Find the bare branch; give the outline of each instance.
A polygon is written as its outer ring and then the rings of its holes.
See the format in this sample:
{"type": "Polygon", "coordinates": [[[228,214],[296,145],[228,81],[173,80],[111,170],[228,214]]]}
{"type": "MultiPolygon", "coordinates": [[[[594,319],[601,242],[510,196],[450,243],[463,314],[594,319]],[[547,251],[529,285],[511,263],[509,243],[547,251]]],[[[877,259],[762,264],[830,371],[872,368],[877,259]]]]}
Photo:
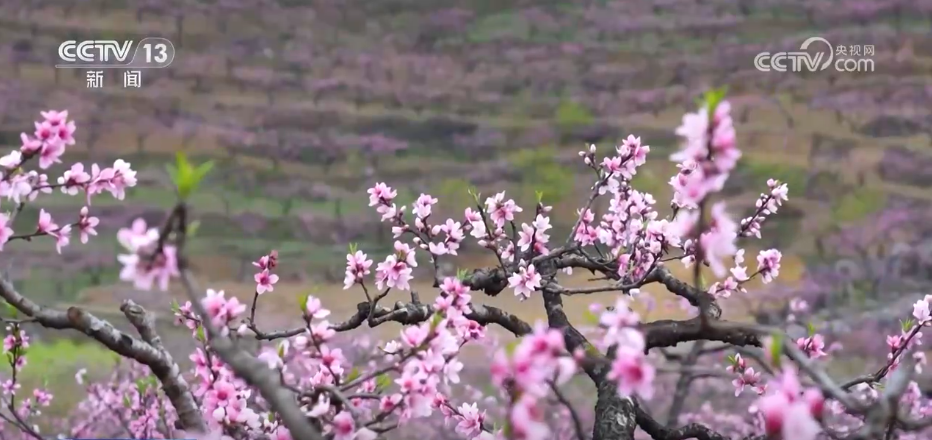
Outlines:
{"type": "MultiPolygon", "coordinates": [[[[435,312],[433,305],[420,303],[399,301],[390,309],[379,305],[371,315],[370,327],[375,327],[387,322],[395,322],[405,325],[416,324],[429,320],[435,312]]],[[[467,318],[483,325],[497,324],[519,337],[532,332],[531,326],[516,316],[495,307],[478,304],[470,304],[471,312],[463,315],[467,318]]],[[[336,331],[343,332],[358,328],[368,321],[370,303],[361,301],[357,306],[357,312],[346,320],[335,324],[331,328],[336,331]]],[[[265,332],[253,328],[257,340],[272,340],[291,337],[306,332],[306,327],[297,327],[288,330],[265,332]]]]}
{"type": "MultiPolygon", "coordinates": [[[[71,307],[65,312],[41,306],[33,302],[18,292],[8,280],[0,278],[0,296],[22,313],[34,319],[44,327],[54,329],[72,329],[84,333],[118,354],[146,365],[159,380],[165,393],[177,411],[182,429],[193,432],[202,432],[206,430],[206,426],[196,405],[188,385],[180,373],[179,367],[163,349],[129,335],[118,330],[111,324],[78,307],[71,307]]],[[[146,312],[140,306],[128,308],[124,312],[143,337],[157,342],[158,338],[152,325],[146,321],[146,312]]]]}

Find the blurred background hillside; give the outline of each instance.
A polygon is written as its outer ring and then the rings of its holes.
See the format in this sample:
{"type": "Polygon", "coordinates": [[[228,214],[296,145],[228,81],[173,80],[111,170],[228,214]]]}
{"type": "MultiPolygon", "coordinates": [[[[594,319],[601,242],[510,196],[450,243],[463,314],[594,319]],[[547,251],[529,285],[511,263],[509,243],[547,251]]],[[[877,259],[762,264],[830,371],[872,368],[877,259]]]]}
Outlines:
{"type": "MultiPolygon", "coordinates": [[[[78,125],[77,145],[69,149],[64,162],[106,163],[122,157],[140,171],[140,182],[123,203],[100,198],[92,208],[101,221],[100,235],[88,245],[73,244],[58,258],[52,244],[10,243],[1,258],[22,291],[44,304],[81,304],[105,315],[127,297],[164,312],[169,304],[164,294],[138,292],[118,280],[116,231],[139,216],[156,225],[174,201],[163,167],[181,149],[197,161],[213,159],[218,167],[192,203],[201,226],[190,247],[197,273],[208,284],[247,297],[253,292],[251,261],[275,248],[281,254],[281,284],[261,305],[266,325],[293,311],[297,294],[312,292],[339,314],[353,310],[362,293],[341,291],[344,256],[351,241],[380,261],[391,246],[391,232],[366,205],[365,190],[379,180],[397,188],[407,204],[423,191],[440,198],[437,217],[461,219],[471,185],[486,195],[505,190],[525,207],[533,206],[535,189],[554,207],[557,236],[564,236],[592,179],[575,154],[589,142],[606,151],[631,132],[652,146],[647,166],[634,182],[666,205],[670,192],[666,182],[676,169],[667,157],[677,146],[673,131],[706,87],[728,84],[744,156],[725,193],[735,217],[746,213],[770,176],[788,182],[792,201],[766,228],[762,245],[785,249],[784,281],[792,284],[832,255],[817,240],[845,226],[872,228],[875,217],[893,209],[927,207],[932,183],[932,148],[929,135],[932,86],[932,1],[703,0],[583,1],[458,0],[300,1],[279,0],[139,1],[71,0],[48,2],[0,1],[0,145],[18,148],[20,131],[29,131],[40,110],[67,109],[78,125]],[[55,70],[58,45],[65,40],[109,39],[137,41],[155,35],[173,40],[177,54],[170,68],[142,71],[142,88],[124,89],[115,71],[106,72],[103,89],[87,89],[84,70],[55,70]],[[810,36],[821,36],[837,46],[874,46],[875,72],[758,72],[753,57],[761,51],[793,51],[810,36]]],[[[82,200],[56,194],[29,208],[17,219],[19,225],[34,223],[41,206],[56,215],[74,215],[82,200]]],[[[542,316],[539,303],[521,304],[506,295],[485,302],[514,307],[524,317],[542,316]]],[[[455,266],[465,268],[488,262],[467,247],[455,266]]],[[[911,229],[905,243],[921,244],[925,232],[911,229]]],[[[582,301],[569,304],[582,313],[582,301]]]]}

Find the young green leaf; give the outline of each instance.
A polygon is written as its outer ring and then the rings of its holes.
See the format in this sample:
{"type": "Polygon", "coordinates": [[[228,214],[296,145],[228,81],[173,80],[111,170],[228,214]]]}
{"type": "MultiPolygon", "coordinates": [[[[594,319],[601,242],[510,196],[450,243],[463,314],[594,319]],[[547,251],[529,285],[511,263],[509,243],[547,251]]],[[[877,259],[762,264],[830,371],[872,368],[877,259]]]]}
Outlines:
{"type": "Polygon", "coordinates": [[[436,329],[446,316],[441,312],[436,312],[432,318],[430,326],[431,330],[432,331],[436,329]]]}
{"type": "Polygon", "coordinates": [[[306,311],[307,302],[310,296],[309,292],[308,294],[303,295],[299,297],[299,301],[298,308],[301,314],[303,315],[307,312],[306,311]]]}
{"type": "Polygon", "coordinates": [[[376,386],[377,390],[383,390],[391,386],[392,382],[391,376],[387,374],[382,374],[376,377],[376,386]]]}
{"type": "Polygon", "coordinates": [[[176,162],[174,166],[169,165],[167,169],[177,190],[179,195],[182,199],[186,199],[198,186],[209,171],[213,169],[214,165],[214,161],[209,161],[195,167],[188,159],[183,152],[176,153],[176,162]]]}
{"type": "Polygon", "coordinates": [[[354,367],[350,372],[345,381],[345,383],[350,383],[357,379],[361,376],[361,372],[358,367],[354,367]]]}
{"type": "Polygon", "coordinates": [[[783,335],[779,333],[774,333],[771,337],[771,341],[770,350],[769,354],[772,362],[775,367],[780,368],[783,346],[783,335]]]}
{"type": "Polygon", "coordinates": [[[727,85],[719,88],[708,91],[704,96],[703,100],[705,105],[708,110],[708,113],[711,118],[719,104],[723,101],[727,93],[727,85]]]}
{"type": "Polygon", "coordinates": [[[514,353],[517,347],[520,342],[519,340],[514,340],[509,342],[504,346],[504,347],[506,354],[511,355],[514,353]]]}
{"type": "Polygon", "coordinates": [[[201,224],[202,223],[198,220],[194,220],[187,224],[186,231],[185,231],[188,238],[190,238],[194,236],[198,230],[201,224]]]}
{"type": "Polygon", "coordinates": [[[10,318],[15,318],[18,316],[18,311],[15,306],[7,302],[5,304],[6,311],[10,318]]]}

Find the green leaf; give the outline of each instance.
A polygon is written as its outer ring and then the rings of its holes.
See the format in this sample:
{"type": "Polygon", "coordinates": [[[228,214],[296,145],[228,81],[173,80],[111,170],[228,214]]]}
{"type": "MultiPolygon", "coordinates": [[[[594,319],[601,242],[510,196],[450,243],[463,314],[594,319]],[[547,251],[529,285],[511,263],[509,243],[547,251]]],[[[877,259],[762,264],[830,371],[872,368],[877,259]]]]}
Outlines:
{"type": "Polygon", "coordinates": [[[195,220],[187,224],[186,231],[185,231],[188,238],[193,237],[198,230],[201,224],[200,220],[195,220]]]}
{"type": "Polygon", "coordinates": [[[123,403],[124,407],[128,408],[131,407],[132,403],[128,395],[124,395],[123,399],[123,403]]]}
{"type": "Polygon", "coordinates": [[[465,280],[469,273],[467,269],[458,269],[457,272],[456,277],[461,281],[465,280]]]}
{"type": "Polygon", "coordinates": [[[383,390],[391,386],[392,382],[391,378],[388,374],[384,373],[376,377],[376,390],[383,390]]]}
{"type": "Polygon", "coordinates": [[[268,414],[267,419],[269,422],[273,422],[275,418],[275,413],[271,411],[268,414]]]}
{"type": "Polygon", "coordinates": [[[136,381],[135,385],[137,390],[140,395],[144,395],[146,392],[148,385],[146,382],[145,378],[141,378],[136,381]]]}
{"type": "Polygon", "coordinates": [[[354,242],[349,244],[349,252],[350,254],[354,254],[356,253],[358,249],[358,244],[354,242]]]}
{"type": "Polygon", "coordinates": [[[727,85],[719,88],[710,90],[706,92],[703,98],[704,103],[707,109],[710,116],[714,113],[719,104],[723,101],[727,93],[727,85]]]}
{"type": "Polygon", "coordinates": [[[203,179],[215,166],[215,162],[211,160],[203,163],[197,167],[194,171],[195,176],[199,181],[203,179]]]}
{"type": "Polygon", "coordinates": [[[542,203],[543,195],[544,195],[543,191],[535,191],[536,199],[538,204],[542,203]]]}
{"type": "Polygon", "coordinates": [[[352,382],[357,379],[361,376],[361,372],[358,367],[354,367],[346,378],[345,382],[348,383],[352,382]]]}
{"type": "Polygon", "coordinates": [[[430,324],[431,331],[435,330],[444,319],[445,317],[444,313],[439,312],[434,314],[431,321],[431,326],[430,324]]]}
{"type": "Polygon", "coordinates": [[[783,346],[783,335],[779,333],[774,333],[771,337],[770,355],[773,365],[779,369],[781,361],[783,346]]]}
{"type": "Polygon", "coordinates": [[[202,342],[206,342],[206,338],[205,329],[203,325],[199,325],[197,331],[197,336],[198,340],[202,342]]]}
{"type": "Polygon", "coordinates": [[[299,297],[299,301],[298,308],[303,316],[306,312],[306,308],[307,302],[310,296],[309,292],[308,294],[304,294],[303,296],[299,297]]]}
{"type": "Polygon", "coordinates": [[[600,317],[594,313],[588,310],[585,310],[583,318],[585,323],[587,324],[594,325],[598,325],[600,321],[600,317]]]}
{"type": "Polygon", "coordinates": [[[174,298],[171,302],[171,309],[173,313],[179,313],[180,311],[180,306],[176,299],[175,301],[174,298]]]}
{"type": "Polygon", "coordinates": [[[810,323],[807,324],[808,334],[810,337],[815,335],[816,331],[814,324],[810,323]]]}
{"type": "Polygon", "coordinates": [[[505,420],[502,432],[503,438],[512,438],[512,428],[510,420],[505,420]]]}
{"type": "Polygon", "coordinates": [[[911,318],[909,318],[905,320],[906,321],[901,320],[901,326],[902,332],[906,333],[907,332],[912,328],[913,324],[913,322],[911,318]]]}
{"type": "Polygon", "coordinates": [[[176,162],[174,166],[168,165],[167,170],[181,198],[186,199],[197,187],[208,173],[214,168],[214,161],[209,161],[199,165],[195,166],[189,161],[183,151],[176,154],[176,162]]]}
{"type": "Polygon", "coordinates": [[[481,194],[473,187],[468,187],[467,190],[468,194],[472,196],[476,204],[481,204],[480,200],[481,198],[481,194]]]}
{"type": "Polygon", "coordinates": [[[15,319],[18,315],[18,309],[14,306],[8,302],[6,302],[5,305],[6,311],[9,316],[15,319]]]}
{"type": "Polygon", "coordinates": [[[513,340],[508,343],[504,346],[505,352],[510,356],[514,353],[517,347],[520,342],[520,340],[513,340]]]}

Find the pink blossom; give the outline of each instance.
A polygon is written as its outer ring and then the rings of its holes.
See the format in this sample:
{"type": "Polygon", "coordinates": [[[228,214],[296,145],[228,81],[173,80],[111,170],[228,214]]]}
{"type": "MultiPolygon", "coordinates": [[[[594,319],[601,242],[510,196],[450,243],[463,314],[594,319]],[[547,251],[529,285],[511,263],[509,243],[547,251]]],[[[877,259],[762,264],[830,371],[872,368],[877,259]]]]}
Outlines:
{"type": "Polygon", "coordinates": [[[520,267],[518,272],[512,274],[508,279],[510,287],[515,289],[515,296],[519,297],[522,301],[528,299],[533,291],[541,287],[541,282],[542,278],[540,274],[536,272],[535,265],[531,264],[526,267],[520,267]]]}
{"type": "Polygon", "coordinates": [[[653,395],[653,382],[655,375],[654,367],[648,363],[646,357],[641,350],[636,350],[629,347],[619,347],[613,360],[607,378],[616,382],[619,394],[626,396],[636,395],[649,400],[653,395]]]}
{"type": "Polygon", "coordinates": [[[381,204],[386,205],[390,204],[393,199],[397,196],[397,192],[383,182],[379,182],[373,187],[366,191],[369,195],[369,206],[377,206],[381,204]]]}
{"type": "Polygon", "coordinates": [[[760,252],[757,258],[758,264],[758,271],[761,273],[764,283],[771,283],[779,274],[780,262],[782,255],[777,249],[768,249],[760,252]]]}
{"type": "Polygon", "coordinates": [[[42,141],[38,139],[31,138],[25,133],[21,133],[20,137],[22,144],[19,151],[23,154],[30,155],[36,153],[42,149],[42,141]]]}
{"type": "Polygon", "coordinates": [[[39,154],[39,167],[42,169],[47,169],[56,163],[61,163],[60,157],[65,153],[65,145],[59,138],[58,140],[57,135],[52,139],[44,142],[39,154]]]}
{"type": "Polygon", "coordinates": [[[347,262],[344,283],[344,289],[349,289],[352,285],[362,282],[365,276],[370,274],[370,268],[373,263],[373,261],[367,258],[367,255],[361,251],[357,251],[352,254],[347,254],[347,262]]]}
{"type": "Polygon", "coordinates": [[[411,266],[399,260],[397,255],[388,255],[385,260],[377,265],[376,270],[376,285],[380,290],[386,288],[396,288],[402,290],[410,290],[409,282],[413,278],[411,266]]]}
{"type": "Polygon", "coordinates": [[[819,334],[815,334],[805,338],[798,338],[796,342],[797,347],[799,348],[811,358],[816,359],[827,356],[826,352],[824,351],[825,345],[823,337],[819,334]]]}
{"type": "Polygon", "coordinates": [[[3,245],[10,240],[14,233],[13,229],[10,226],[10,217],[4,213],[0,213],[0,251],[4,250],[3,249],[3,245]]]}
{"type": "Polygon", "coordinates": [[[80,212],[80,218],[78,224],[81,242],[85,244],[89,241],[89,236],[96,236],[97,232],[94,228],[99,224],[99,220],[97,217],[89,216],[88,207],[84,206],[80,212]]]}
{"type": "Polygon", "coordinates": [[[506,222],[514,221],[514,214],[524,211],[523,209],[516,205],[514,200],[510,199],[506,201],[504,200],[505,192],[501,192],[489,198],[485,201],[487,211],[490,219],[496,227],[502,228],[506,222]]]}
{"type": "Polygon", "coordinates": [[[456,432],[463,436],[470,437],[477,435],[482,430],[482,426],[485,418],[485,412],[479,412],[476,403],[471,404],[463,403],[458,410],[460,415],[458,418],[459,420],[456,426],[456,432]]]}
{"type": "Polygon", "coordinates": [[[426,218],[430,216],[432,211],[432,205],[436,204],[438,200],[427,194],[421,194],[415,202],[413,209],[418,218],[422,219],[426,218]]]}
{"type": "Polygon", "coordinates": [[[254,275],[254,280],[256,283],[256,293],[261,295],[268,291],[269,292],[274,291],[274,284],[278,282],[279,278],[277,274],[271,274],[268,269],[263,269],[262,271],[254,275]]]}
{"type": "Polygon", "coordinates": [[[931,321],[932,321],[932,313],[930,313],[930,306],[929,301],[922,299],[916,302],[913,307],[913,317],[915,317],[919,325],[923,325],[931,321]]]}
{"type": "Polygon", "coordinates": [[[744,389],[749,386],[755,389],[759,394],[763,392],[764,388],[761,384],[761,374],[753,369],[753,367],[747,367],[742,370],[737,378],[731,381],[735,388],[735,397],[739,396],[744,389]]]}
{"type": "Polygon", "coordinates": [[[43,209],[41,209],[40,212],[36,232],[40,234],[48,234],[50,235],[54,232],[60,228],[53,220],[50,214],[43,209]]]}
{"type": "Polygon", "coordinates": [[[803,391],[796,374],[796,370],[788,366],[783,369],[783,373],[777,380],[772,383],[771,391],[758,400],[757,407],[763,419],[764,429],[768,435],[780,435],[784,438],[796,438],[806,440],[815,440],[821,431],[821,427],[817,420],[821,415],[824,402],[821,392],[815,389],[803,391]]]}
{"type": "Polygon", "coordinates": [[[329,315],[330,311],[322,306],[320,299],[309,295],[305,303],[305,313],[308,317],[316,319],[322,319],[329,315]]]}

